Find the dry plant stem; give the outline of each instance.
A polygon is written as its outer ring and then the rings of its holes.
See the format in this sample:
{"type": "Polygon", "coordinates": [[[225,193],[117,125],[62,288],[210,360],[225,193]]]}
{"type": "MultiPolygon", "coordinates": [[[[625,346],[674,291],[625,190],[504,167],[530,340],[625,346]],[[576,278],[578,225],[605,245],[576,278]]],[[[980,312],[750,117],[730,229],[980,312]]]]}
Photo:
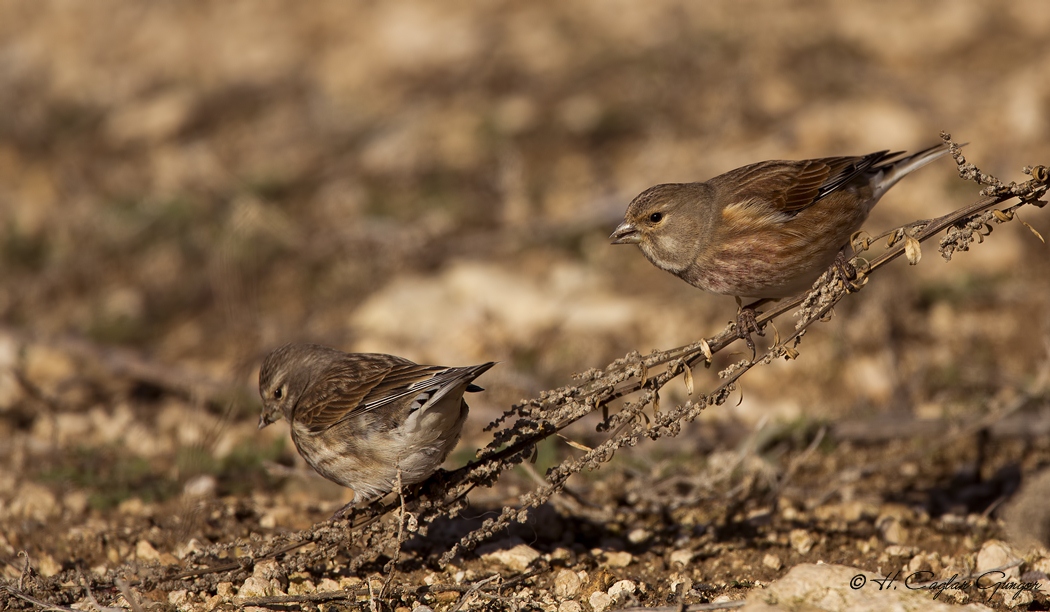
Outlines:
{"type": "Polygon", "coordinates": [[[13,588],[0,586],[4,590],[13,596],[20,599],[37,606],[40,606],[43,611],[81,612],[73,608],[54,604],[34,598],[19,591],[13,588]]]}
{"type": "Polygon", "coordinates": [[[132,610],[132,612],[143,612],[143,609],[137,598],[131,590],[130,587],[124,579],[118,578],[115,582],[118,588],[124,596],[132,610]]]}

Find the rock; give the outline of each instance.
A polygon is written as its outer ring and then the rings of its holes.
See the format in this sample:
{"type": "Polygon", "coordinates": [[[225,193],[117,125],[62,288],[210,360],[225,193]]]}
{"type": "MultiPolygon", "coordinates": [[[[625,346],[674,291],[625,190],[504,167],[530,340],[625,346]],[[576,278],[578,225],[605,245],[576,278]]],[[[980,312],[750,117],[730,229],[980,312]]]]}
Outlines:
{"type": "Polygon", "coordinates": [[[780,570],[782,566],[782,562],[780,558],[776,555],[769,553],[764,555],[762,563],[765,567],[772,569],[776,571],[780,570]]]}
{"type": "Polygon", "coordinates": [[[907,532],[898,518],[893,516],[885,516],[878,519],[876,526],[883,540],[887,543],[893,545],[899,545],[904,543],[907,539],[907,532]]]}
{"type": "Polygon", "coordinates": [[[55,495],[45,486],[31,482],[26,482],[21,485],[4,514],[13,517],[24,519],[31,519],[42,522],[47,522],[49,518],[57,515],[60,511],[55,495]]]}
{"type": "Polygon", "coordinates": [[[175,607],[179,607],[187,601],[188,593],[188,589],[178,589],[168,593],[168,603],[175,607]]]}
{"type": "Polygon", "coordinates": [[[576,572],[566,569],[562,569],[556,576],[554,582],[554,593],[557,598],[566,599],[575,597],[580,590],[583,582],[581,578],[576,572]]]}
{"type": "MultiPolygon", "coordinates": [[[[481,553],[480,556],[485,560],[490,562],[494,561],[500,563],[509,569],[520,572],[524,571],[534,560],[540,557],[540,553],[527,544],[521,543],[508,549],[504,548],[498,548],[486,553],[481,553]]],[[[488,549],[495,547],[485,547],[488,549]]]]}
{"type": "Polygon", "coordinates": [[[932,572],[933,577],[942,574],[943,567],[939,555],[935,552],[932,553],[921,553],[913,557],[909,563],[907,568],[910,573],[921,571],[925,571],[932,572]]]}
{"type": "Polygon", "coordinates": [[[32,560],[35,566],[36,571],[43,577],[48,578],[56,575],[62,570],[62,566],[50,554],[42,553],[32,560]]]}
{"type": "Polygon", "coordinates": [[[148,540],[139,540],[136,545],[135,554],[137,559],[143,561],[159,561],[160,555],[148,540]]]}
{"type": "Polygon", "coordinates": [[[589,602],[594,612],[604,612],[614,604],[614,597],[603,591],[596,591],[589,597],[589,602]]]}
{"type": "Polygon", "coordinates": [[[558,612],[582,612],[582,605],[576,601],[568,600],[560,603],[558,608],[558,612]]]}
{"type": "Polygon", "coordinates": [[[1002,579],[1019,577],[1019,563],[1020,559],[1006,543],[999,540],[988,540],[982,547],[977,556],[976,571],[978,575],[994,570],[1002,571],[991,582],[997,582],[1002,579]],[[1015,565],[1007,569],[1001,569],[1008,565],[1015,565]]]}
{"type": "Polygon", "coordinates": [[[601,565],[605,567],[616,568],[628,567],[633,561],[633,557],[630,553],[623,551],[606,551],[601,565]]]}
{"type": "Polygon", "coordinates": [[[814,544],[814,539],[810,533],[803,529],[795,529],[790,532],[789,537],[789,541],[792,548],[801,555],[806,555],[812,548],[814,544]]]}
{"type": "Polygon", "coordinates": [[[888,557],[906,557],[910,558],[914,556],[918,553],[918,548],[913,546],[890,545],[886,547],[884,553],[888,557]]]}
{"type": "Polygon", "coordinates": [[[312,581],[308,579],[302,579],[289,582],[288,591],[288,595],[297,595],[308,594],[316,592],[316,587],[312,581]]]}
{"type": "Polygon", "coordinates": [[[685,549],[677,550],[671,553],[669,559],[671,565],[688,566],[695,555],[693,551],[685,549]]]}
{"type": "MultiPolygon", "coordinates": [[[[950,612],[959,608],[949,603],[933,599],[931,593],[919,590],[910,590],[901,585],[897,588],[881,588],[873,580],[882,578],[875,574],[847,566],[822,564],[803,564],[794,567],[783,577],[763,589],[749,592],[746,604],[741,610],[745,612],[770,612],[782,610],[809,610],[831,612],[882,612],[886,610],[921,610],[925,612],[950,612]]],[[[991,608],[978,604],[972,604],[966,608],[970,612],[990,612],[991,608]]]]}
{"type": "Polygon", "coordinates": [[[256,563],[253,570],[253,575],[259,576],[266,579],[274,579],[283,580],[287,577],[284,569],[279,562],[273,559],[269,559],[256,563]]]}
{"type": "Polygon", "coordinates": [[[641,544],[651,539],[653,535],[651,531],[641,528],[637,528],[628,533],[627,539],[630,543],[636,545],[641,544]]]}
{"type": "Polygon", "coordinates": [[[692,588],[693,582],[692,578],[686,574],[676,572],[672,572],[668,578],[669,586],[669,591],[679,597],[681,597],[688,593],[692,588]]]}
{"type": "Polygon", "coordinates": [[[823,521],[834,519],[838,519],[850,523],[854,523],[866,518],[873,518],[878,515],[878,508],[873,504],[859,500],[852,500],[852,501],[835,504],[828,504],[820,506],[813,511],[814,516],[823,521]]]}
{"type": "Polygon", "coordinates": [[[61,496],[66,510],[71,514],[75,516],[81,516],[87,511],[90,500],[88,493],[80,490],[71,490],[66,492],[61,496]]]}
{"type": "Polygon", "coordinates": [[[210,497],[214,496],[218,484],[215,476],[204,474],[189,479],[183,486],[183,495],[189,497],[210,497]]]}
{"type": "Polygon", "coordinates": [[[30,383],[53,398],[57,393],[55,389],[76,376],[77,367],[73,360],[67,353],[55,348],[39,344],[30,344],[25,347],[23,374],[30,383]]]}
{"type": "Polygon", "coordinates": [[[259,597],[279,595],[285,595],[281,583],[285,576],[284,571],[276,560],[271,559],[255,564],[252,576],[247,579],[241,587],[238,593],[240,597],[259,597]]]}
{"type": "Polygon", "coordinates": [[[619,601],[621,601],[626,598],[626,596],[632,595],[637,591],[637,586],[632,580],[622,580],[615,583],[609,588],[608,593],[619,601]]]}
{"type": "Polygon", "coordinates": [[[179,559],[185,559],[188,555],[200,550],[201,546],[199,541],[195,538],[192,538],[188,541],[180,544],[175,547],[174,555],[179,559]]]}
{"type": "Polygon", "coordinates": [[[285,595],[281,591],[279,583],[275,580],[268,580],[254,575],[245,580],[238,592],[239,597],[245,598],[252,597],[265,597],[277,595],[285,595]]]}
{"type": "Polygon", "coordinates": [[[135,516],[147,516],[151,514],[151,509],[146,505],[140,497],[131,497],[120,502],[117,507],[117,512],[128,515],[135,516]]]}

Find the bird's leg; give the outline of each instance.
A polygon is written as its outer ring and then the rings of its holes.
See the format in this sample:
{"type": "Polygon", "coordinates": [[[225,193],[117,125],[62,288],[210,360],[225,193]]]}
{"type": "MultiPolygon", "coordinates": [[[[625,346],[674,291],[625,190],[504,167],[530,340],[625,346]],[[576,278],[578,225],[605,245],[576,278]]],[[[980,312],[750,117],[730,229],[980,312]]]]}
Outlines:
{"type": "Polygon", "coordinates": [[[758,335],[764,337],[764,328],[758,325],[756,317],[758,313],[756,308],[769,302],[774,301],[768,298],[759,299],[744,307],[740,297],[735,297],[738,307],[738,313],[736,327],[738,336],[743,339],[748,347],[752,352],[752,360],[757,355],[756,346],[751,336],[752,332],[758,335]]]}
{"type": "Polygon", "coordinates": [[[347,513],[354,509],[356,505],[355,501],[351,501],[338,510],[330,517],[329,521],[333,521],[338,520],[344,518],[347,513]]]}

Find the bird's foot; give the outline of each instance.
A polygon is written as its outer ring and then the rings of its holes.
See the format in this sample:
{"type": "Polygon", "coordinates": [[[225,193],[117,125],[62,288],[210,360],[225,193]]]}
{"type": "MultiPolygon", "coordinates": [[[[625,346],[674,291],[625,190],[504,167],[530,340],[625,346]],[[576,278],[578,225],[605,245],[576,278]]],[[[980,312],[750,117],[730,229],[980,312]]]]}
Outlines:
{"type": "Polygon", "coordinates": [[[347,518],[347,514],[350,513],[357,507],[356,500],[348,503],[334,513],[329,519],[329,521],[335,521],[347,518]]]}
{"type": "Polygon", "coordinates": [[[846,256],[844,250],[840,250],[837,254],[832,266],[832,268],[838,278],[842,283],[848,293],[856,292],[864,284],[861,280],[857,268],[846,256]]]}
{"type": "Polygon", "coordinates": [[[769,300],[762,299],[743,307],[738,297],[738,306],[740,306],[737,317],[736,328],[738,337],[744,340],[752,355],[752,360],[756,357],[757,353],[756,345],[751,336],[752,332],[764,338],[764,326],[760,326],[757,321],[758,312],[755,307],[763,304],[769,300]]]}

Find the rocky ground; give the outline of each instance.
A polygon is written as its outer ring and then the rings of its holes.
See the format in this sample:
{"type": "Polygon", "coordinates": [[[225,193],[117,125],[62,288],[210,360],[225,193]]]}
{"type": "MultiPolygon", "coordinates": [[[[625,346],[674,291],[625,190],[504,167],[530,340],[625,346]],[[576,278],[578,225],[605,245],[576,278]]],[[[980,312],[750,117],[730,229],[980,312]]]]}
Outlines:
{"type": "MultiPolygon", "coordinates": [[[[1040,2],[600,2],[200,3],[133,4],[108,0],[81,4],[40,2],[0,4],[0,546],[0,608],[254,609],[539,609],[566,612],[644,607],[716,609],[1050,609],[1050,250],[1016,218],[945,263],[930,240],[917,267],[896,261],[807,331],[796,360],[778,360],[745,373],[724,404],[710,406],[680,429],[662,426],[568,479],[566,487],[530,513],[443,564],[441,556],[506,509],[529,504],[549,469],[569,465],[611,438],[595,413],[537,445],[530,462],[504,469],[491,487],[476,486],[455,516],[397,504],[372,524],[324,523],[349,493],[311,474],[281,424],[257,432],[259,358],[280,342],[303,340],[449,365],[501,361],[481,379],[464,439],[445,467],[459,469],[493,438],[484,428],[508,408],[631,353],[678,347],[719,333],[736,312],[732,299],[704,294],[650,266],[635,248],[609,246],[607,237],[633,196],[653,183],[698,180],[752,161],[921,148],[949,130],[980,169],[1008,180],[1026,180],[1021,167],[1050,163],[1050,14],[1040,2]]],[[[871,234],[965,206],[979,190],[946,159],[906,179],[878,205],[867,228],[871,234]]],[[[660,413],[645,411],[652,423],[719,386],[718,371],[748,355],[735,345],[661,389],[660,413]]],[[[1025,206],[1018,215],[1034,231],[1050,237],[1049,210],[1025,206]]],[[[795,327],[787,314],[775,322],[784,337],[795,327]]]]}

